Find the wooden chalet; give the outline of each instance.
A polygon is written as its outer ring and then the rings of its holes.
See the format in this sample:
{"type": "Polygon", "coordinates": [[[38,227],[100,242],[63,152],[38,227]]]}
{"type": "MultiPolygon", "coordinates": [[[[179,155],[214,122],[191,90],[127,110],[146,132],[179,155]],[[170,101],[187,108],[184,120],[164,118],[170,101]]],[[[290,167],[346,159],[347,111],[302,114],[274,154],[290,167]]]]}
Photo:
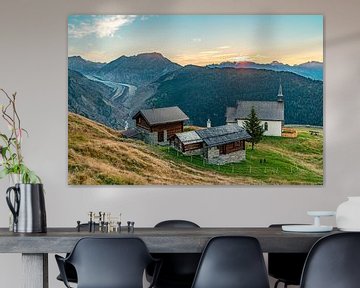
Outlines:
{"type": "Polygon", "coordinates": [[[245,160],[246,156],[245,147],[245,141],[252,137],[245,131],[245,129],[237,125],[224,125],[222,126],[218,126],[196,131],[196,132],[203,141],[204,143],[204,149],[203,153],[204,156],[210,164],[222,164],[238,162],[245,160]]]}
{"type": "Polygon", "coordinates": [[[176,133],[183,132],[184,122],[190,119],[188,117],[179,107],[175,106],[176,107],[155,108],[151,109],[147,109],[141,110],[134,115],[133,118],[136,122],[136,126],[141,132],[143,136],[144,141],[153,144],[168,145],[171,138],[172,140],[176,133]]]}
{"type": "Polygon", "coordinates": [[[185,155],[201,155],[203,152],[203,141],[200,137],[196,132],[197,131],[187,131],[189,132],[177,133],[175,136],[173,143],[173,145],[177,150],[181,152],[185,155]]]}

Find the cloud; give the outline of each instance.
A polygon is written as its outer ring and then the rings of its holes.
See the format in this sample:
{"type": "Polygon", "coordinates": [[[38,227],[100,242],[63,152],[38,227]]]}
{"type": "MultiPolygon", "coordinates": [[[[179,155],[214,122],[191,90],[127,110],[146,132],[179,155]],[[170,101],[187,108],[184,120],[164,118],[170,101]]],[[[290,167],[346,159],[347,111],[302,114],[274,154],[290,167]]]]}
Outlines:
{"type": "Polygon", "coordinates": [[[230,61],[228,60],[235,57],[239,55],[236,53],[221,53],[217,51],[203,51],[199,53],[195,53],[185,54],[175,55],[173,59],[172,60],[182,65],[186,65],[191,64],[203,66],[210,64],[217,63],[225,62],[226,61],[230,61]]]}
{"type": "Polygon", "coordinates": [[[222,50],[231,48],[231,46],[221,46],[217,48],[220,49],[222,50]]]}
{"type": "Polygon", "coordinates": [[[193,38],[192,41],[197,43],[202,42],[202,39],[200,38],[193,38]]]}
{"type": "Polygon", "coordinates": [[[220,52],[216,50],[209,50],[207,51],[201,51],[200,54],[217,54],[220,52]]]}
{"type": "Polygon", "coordinates": [[[113,37],[116,31],[118,31],[120,27],[129,24],[133,22],[135,18],[136,17],[131,15],[129,16],[123,16],[119,15],[121,16],[112,16],[96,22],[96,33],[100,38],[107,37],[113,37]]]}
{"type": "Polygon", "coordinates": [[[236,62],[249,61],[250,59],[251,58],[247,55],[242,55],[244,56],[238,56],[230,58],[230,60],[236,62]]]}
{"type": "Polygon", "coordinates": [[[82,22],[77,25],[73,24],[68,24],[68,31],[69,37],[76,38],[82,38],[94,34],[100,38],[109,37],[113,37],[116,32],[123,26],[127,25],[131,23],[135,20],[136,16],[132,15],[116,15],[112,16],[93,16],[90,22],[82,22]]]}
{"type": "Polygon", "coordinates": [[[269,56],[267,56],[259,54],[254,54],[256,55],[252,55],[252,58],[263,59],[269,58],[269,56]]]}

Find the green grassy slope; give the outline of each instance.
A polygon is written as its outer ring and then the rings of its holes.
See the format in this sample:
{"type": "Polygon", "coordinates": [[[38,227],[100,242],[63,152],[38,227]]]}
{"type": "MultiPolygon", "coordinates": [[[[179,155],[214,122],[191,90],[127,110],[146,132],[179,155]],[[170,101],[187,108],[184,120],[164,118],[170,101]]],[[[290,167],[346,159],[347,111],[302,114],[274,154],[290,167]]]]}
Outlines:
{"type": "Polygon", "coordinates": [[[184,156],[172,149],[166,148],[161,148],[168,159],[185,163],[193,167],[209,171],[215,171],[220,174],[235,177],[239,175],[250,177],[256,181],[260,181],[266,184],[298,184],[323,185],[323,135],[321,129],[310,129],[319,131],[319,136],[310,135],[308,128],[296,128],[298,135],[296,139],[276,137],[264,137],[262,141],[252,151],[249,143],[247,146],[247,158],[244,162],[219,166],[206,164],[201,156],[184,156]]]}
{"type": "Polygon", "coordinates": [[[247,160],[241,163],[219,166],[206,164],[200,156],[191,157],[182,155],[171,148],[148,145],[142,142],[123,138],[119,132],[75,114],[69,112],[68,125],[68,183],[72,185],[80,184],[89,185],[116,185],[123,184],[132,185],[137,184],[174,185],[236,184],[254,185],[261,184],[322,184],[323,179],[322,170],[322,146],[323,138],[321,130],[319,136],[311,136],[306,128],[297,128],[300,136],[296,139],[291,139],[271,137],[267,137],[258,145],[254,151],[247,149],[247,160]],[[263,159],[267,160],[263,164],[263,159]]]}

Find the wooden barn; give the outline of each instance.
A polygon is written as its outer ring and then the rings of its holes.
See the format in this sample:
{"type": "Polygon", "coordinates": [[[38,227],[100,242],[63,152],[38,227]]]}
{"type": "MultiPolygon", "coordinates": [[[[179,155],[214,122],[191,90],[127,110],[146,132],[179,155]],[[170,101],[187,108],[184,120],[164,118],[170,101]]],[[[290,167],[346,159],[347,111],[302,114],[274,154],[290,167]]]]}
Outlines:
{"type": "Polygon", "coordinates": [[[200,137],[196,132],[197,131],[187,131],[189,132],[177,133],[174,138],[173,145],[177,150],[181,152],[185,155],[201,155],[203,152],[203,141],[200,137]]]}
{"type": "Polygon", "coordinates": [[[196,132],[204,143],[203,154],[209,164],[217,164],[221,165],[229,163],[234,163],[242,161],[246,159],[245,141],[252,137],[245,131],[245,129],[237,125],[222,125],[224,126],[219,126],[196,131],[196,132]]]}
{"type": "Polygon", "coordinates": [[[184,122],[188,120],[188,117],[179,107],[175,106],[176,107],[155,108],[151,109],[147,109],[141,110],[134,115],[133,118],[136,122],[136,127],[141,133],[144,141],[151,144],[168,145],[170,140],[174,138],[176,133],[183,132],[184,122]]]}

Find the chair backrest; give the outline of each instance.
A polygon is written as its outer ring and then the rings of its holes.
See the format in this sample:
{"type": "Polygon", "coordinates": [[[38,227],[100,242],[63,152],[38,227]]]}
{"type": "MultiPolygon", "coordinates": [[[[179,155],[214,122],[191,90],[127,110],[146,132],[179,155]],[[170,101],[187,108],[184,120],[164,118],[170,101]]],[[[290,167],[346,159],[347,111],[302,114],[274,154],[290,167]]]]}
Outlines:
{"type": "Polygon", "coordinates": [[[356,288],[360,287],[360,233],[356,232],[351,232],[347,233],[343,233],[335,234],[321,238],[318,242],[316,242],[310,251],[305,264],[300,287],[305,288],[356,288]]]}
{"type": "Polygon", "coordinates": [[[268,288],[269,284],[265,264],[260,245],[256,238],[244,236],[221,236],[210,239],[202,255],[196,275],[192,287],[193,288],[268,288]]]}
{"type": "Polygon", "coordinates": [[[81,238],[77,243],[67,260],[70,263],[75,267],[78,279],[78,288],[86,287],[87,288],[93,287],[110,288],[143,288],[143,274],[145,269],[153,260],[149,253],[145,244],[141,239],[135,238],[81,238]]]}
{"type": "MultiPolygon", "coordinates": [[[[200,258],[201,254],[191,253],[182,253],[178,254],[170,253],[164,253],[160,254],[156,254],[156,258],[162,259],[162,267],[158,278],[159,286],[162,282],[166,281],[168,286],[168,282],[177,282],[189,283],[191,286],[200,258]]],[[[168,220],[157,223],[154,228],[169,228],[173,229],[180,228],[200,228],[200,226],[193,222],[186,220],[168,220]]]]}
{"type": "Polygon", "coordinates": [[[168,220],[160,222],[153,227],[157,228],[200,228],[200,226],[193,222],[186,220],[168,220]]]}
{"type": "MultiPolygon", "coordinates": [[[[299,285],[304,265],[308,253],[268,253],[268,271],[269,275],[286,283],[290,285],[299,285]]],[[[271,224],[268,228],[281,228],[282,225],[295,225],[293,224],[271,224]]]]}

